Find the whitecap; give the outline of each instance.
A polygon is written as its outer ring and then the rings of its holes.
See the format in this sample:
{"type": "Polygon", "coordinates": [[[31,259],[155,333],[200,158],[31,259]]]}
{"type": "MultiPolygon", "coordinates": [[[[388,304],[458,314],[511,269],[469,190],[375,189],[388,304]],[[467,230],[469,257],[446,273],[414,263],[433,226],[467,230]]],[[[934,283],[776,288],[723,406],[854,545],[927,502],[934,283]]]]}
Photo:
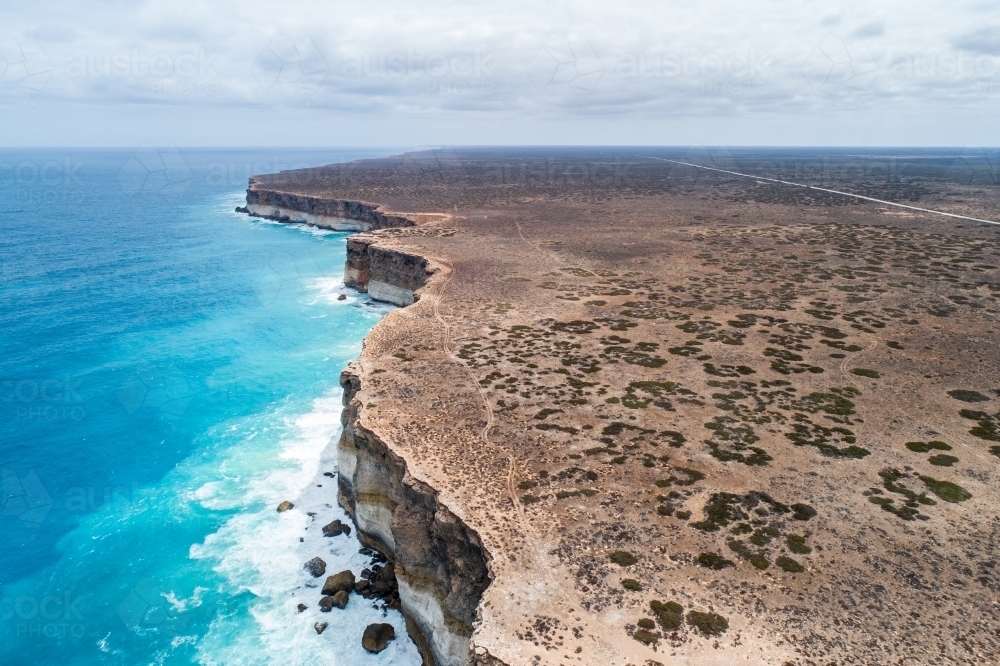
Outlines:
{"type": "Polygon", "coordinates": [[[282,419],[284,427],[277,460],[282,464],[276,468],[264,469],[244,486],[243,505],[247,509],[231,517],[222,527],[189,550],[192,558],[210,562],[214,571],[225,579],[233,596],[250,591],[249,616],[240,613],[214,619],[195,651],[200,664],[259,664],[353,666],[375,665],[416,666],[422,662],[415,645],[406,633],[404,620],[400,612],[379,610],[372,601],[353,594],[347,609],[322,614],[318,608],[321,580],[312,578],[302,567],[306,561],[319,555],[326,562],[328,575],[349,568],[357,574],[372,561],[358,552],[361,546],[355,535],[324,538],[320,527],[335,519],[351,520],[337,502],[336,479],[323,474],[336,472],[336,437],[340,434],[341,391],[336,389],[313,401],[310,412],[282,419]],[[397,638],[378,657],[363,651],[359,642],[365,626],[373,622],[389,622],[395,627],[397,638]],[[295,507],[282,513],[275,512],[276,504],[288,498],[295,507]],[[329,622],[329,628],[319,636],[313,626],[317,622],[329,622]],[[308,609],[300,613],[297,607],[302,602],[308,609]]]}

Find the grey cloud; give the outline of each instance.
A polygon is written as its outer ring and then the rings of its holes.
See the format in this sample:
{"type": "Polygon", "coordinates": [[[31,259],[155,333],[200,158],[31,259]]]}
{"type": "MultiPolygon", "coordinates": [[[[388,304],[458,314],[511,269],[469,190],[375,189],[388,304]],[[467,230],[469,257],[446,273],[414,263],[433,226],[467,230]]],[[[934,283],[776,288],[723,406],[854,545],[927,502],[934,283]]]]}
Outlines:
{"type": "Polygon", "coordinates": [[[956,37],[950,41],[955,48],[975,53],[990,55],[1000,55],[1000,26],[991,26],[965,33],[956,37]]]}
{"type": "MultiPolygon", "coordinates": [[[[576,0],[571,16],[555,5],[517,0],[471,8],[458,0],[346,0],[332,11],[325,0],[299,0],[278,10],[271,0],[242,0],[238,3],[200,3],[195,0],[145,0],[139,4],[54,2],[62,8],[57,20],[33,3],[0,6],[0,31],[34,36],[41,50],[20,38],[0,53],[0,114],[32,95],[42,119],[80,107],[99,109],[110,125],[137,112],[170,115],[185,107],[204,127],[216,117],[227,117],[225,130],[255,118],[286,125],[289,110],[301,114],[301,127],[335,113],[354,120],[379,115],[395,130],[439,117],[450,130],[520,122],[539,116],[570,124],[602,121],[614,129],[640,118],[669,125],[682,118],[736,120],[748,124],[765,115],[777,124],[863,108],[890,114],[901,109],[911,118],[954,112],[956,108],[995,109],[1000,92],[976,86],[1000,66],[1000,28],[979,28],[981,11],[962,5],[945,7],[927,0],[886,0],[876,8],[860,0],[848,0],[827,11],[810,3],[790,4],[768,14],[732,0],[704,4],[627,0],[612,5],[594,0],[576,0]],[[942,45],[928,38],[944,34],[960,36],[942,45]],[[888,34],[883,15],[892,18],[891,39],[888,34]]],[[[348,135],[358,143],[378,144],[382,133],[348,135]]],[[[17,130],[0,126],[0,144],[17,130]]],[[[449,132],[411,140],[449,137],[449,132]]]]}
{"type": "Polygon", "coordinates": [[[885,24],[883,20],[869,22],[863,25],[856,30],[854,34],[859,37],[864,38],[882,36],[885,32],[885,24]]]}

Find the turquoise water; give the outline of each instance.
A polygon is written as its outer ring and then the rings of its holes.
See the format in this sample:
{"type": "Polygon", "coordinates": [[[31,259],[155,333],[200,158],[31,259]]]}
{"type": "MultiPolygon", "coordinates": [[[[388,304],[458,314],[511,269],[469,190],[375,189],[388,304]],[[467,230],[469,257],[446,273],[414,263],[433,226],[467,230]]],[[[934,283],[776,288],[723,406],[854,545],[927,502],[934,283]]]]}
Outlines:
{"type": "Polygon", "coordinates": [[[317,583],[302,570],[302,562],[320,554],[331,572],[367,566],[355,538],[323,539],[318,527],[344,512],[336,505],[335,481],[322,473],[336,470],[335,451],[327,445],[340,429],[339,373],[360,351],[362,338],[388,309],[342,287],[346,235],[252,220],[236,213],[249,174],[368,156],[372,151],[176,151],[145,148],[138,151],[0,151],[0,464],[3,474],[0,556],[0,664],[418,664],[420,660],[397,612],[385,613],[356,596],[345,611],[319,614],[317,583]],[[392,621],[399,637],[378,657],[360,650],[360,635],[366,623],[392,621]],[[274,507],[287,498],[296,508],[280,515],[274,507]],[[312,628],[316,621],[330,622],[322,636],[312,628]]]}

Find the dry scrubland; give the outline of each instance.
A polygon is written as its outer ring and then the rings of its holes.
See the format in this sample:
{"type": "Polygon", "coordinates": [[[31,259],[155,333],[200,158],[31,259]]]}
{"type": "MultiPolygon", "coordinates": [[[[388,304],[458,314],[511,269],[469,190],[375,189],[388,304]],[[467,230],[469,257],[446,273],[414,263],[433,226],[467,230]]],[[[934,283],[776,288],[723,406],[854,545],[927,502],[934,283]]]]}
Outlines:
{"type": "MultiPolygon", "coordinates": [[[[406,459],[412,475],[438,489],[443,502],[480,534],[492,558],[493,581],[483,597],[473,645],[508,664],[982,664],[1000,661],[1000,489],[1000,340],[1000,228],[891,209],[831,195],[715,174],[641,157],[666,151],[429,153],[271,177],[261,184],[303,193],[379,203],[396,212],[447,212],[448,220],[372,233],[383,245],[426,256],[437,270],[418,303],[389,316],[371,336],[362,359],[364,421],[406,459]]],[[[1000,219],[996,189],[968,164],[894,161],[884,173],[801,155],[768,161],[748,156],[730,166],[978,217],[1000,219]]]]}

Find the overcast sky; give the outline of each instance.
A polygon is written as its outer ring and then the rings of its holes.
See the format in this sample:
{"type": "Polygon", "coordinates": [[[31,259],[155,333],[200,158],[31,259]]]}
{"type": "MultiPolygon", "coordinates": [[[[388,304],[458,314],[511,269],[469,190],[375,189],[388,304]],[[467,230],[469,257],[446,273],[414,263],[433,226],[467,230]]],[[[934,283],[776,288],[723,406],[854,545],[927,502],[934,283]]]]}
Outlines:
{"type": "Polygon", "coordinates": [[[906,0],[827,2],[655,1],[471,2],[270,0],[4,0],[0,7],[0,145],[391,146],[454,144],[998,145],[1000,133],[1000,5],[995,2],[906,0]]]}

